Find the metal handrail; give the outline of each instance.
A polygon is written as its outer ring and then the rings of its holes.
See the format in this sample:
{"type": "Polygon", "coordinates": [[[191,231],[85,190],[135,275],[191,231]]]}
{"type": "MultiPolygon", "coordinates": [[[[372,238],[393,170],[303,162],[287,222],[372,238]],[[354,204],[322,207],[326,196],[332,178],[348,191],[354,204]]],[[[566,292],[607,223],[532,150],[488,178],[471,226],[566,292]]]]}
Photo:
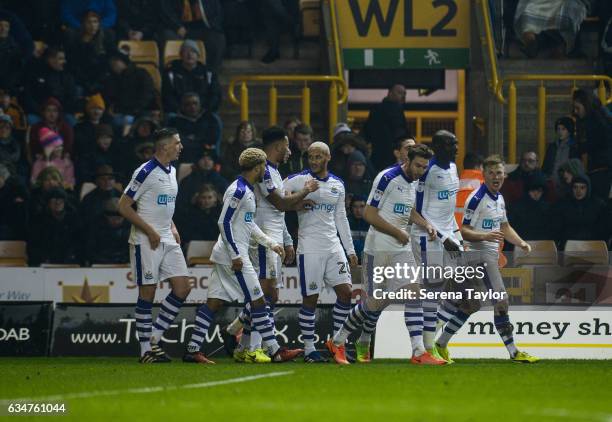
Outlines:
{"type": "Polygon", "coordinates": [[[248,81],[261,82],[333,82],[340,85],[341,89],[340,90],[341,95],[337,101],[338,106],[344,104],[348,98],[348,92],[345,81],[341,78],[337,76],[323,75],[236,75],[231,78],[228,91],[230,102],[236,105],[240,105],[240,101],[236,97],[234,93],[235,85],[239,82],[243,83],[248,81]]]}

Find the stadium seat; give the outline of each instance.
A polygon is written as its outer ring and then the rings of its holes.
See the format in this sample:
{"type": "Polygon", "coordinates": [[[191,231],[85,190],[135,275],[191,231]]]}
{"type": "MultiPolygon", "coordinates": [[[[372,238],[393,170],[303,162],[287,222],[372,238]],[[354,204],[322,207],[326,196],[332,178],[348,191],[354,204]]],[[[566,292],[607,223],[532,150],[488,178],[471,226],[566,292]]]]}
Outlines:
{"type": "Polygon", "coordinates": [[[132,61],[138,64],[147,63],[159,68],[159,50],[156,42],[152,41],[133,41],[123,40],[118,43],[119,50],[127,53],[132,61]]]}
{"type": "Polygon", "coordinates": [[[320,33],[321,12],[320,9],[320,0],[300,0],[300,5],[302,29],[302,37],[310,37],[314,38],[319,37],[320,33]]]}
{"type": "Polygon", "coordinates": [[[26,241],[0,241],[0,267],[27,267],[26,241]]]}
{"type": "Polygon", "coordinates": [[[181,181],[190,174],[192,173],[193,168],[193,164],[191,163],[181,163],[178,170],[177,177],[177,178],[179,185],[181,181]]]}
{"type": "Polygon", "coordinates": [[[85,196],[96,188],[96,184],[89,182],[85,182],[81,187],[79,198],[82,201],[85,196]]]}
{"type": "Polygon", "coordinates": [[[212,265],[210,258],[215,241],[192,241],[188,243],[187,252],[187,260],[188,266],[205,265],[212,265]]]}
{"type": "Polygon", "coordinates": [[[605,241],[601,240],[597,241],[586,241],[568,240],[566,243],[564,253],[564,265],[608,265],[608,257],[609,253],[605,241]]]}
{"type": "Polygon", "coordinates": [[[156,65],[149,63],[137,63],[137,66],[147,71],[151,77],[153,81],[155,90],[161,95],[161,89],[162,81],[160,73],[158,68],[156,65]]]}
{"type": "Polygon", "coordinates": [[[531,254],[526,254],[521,248],[515,247],[513,254],[514,265],[518,266],[531,265],[556,265],[558,257],[557,248],[554,241],[550,240],[543,240],[541,241],[528,241],[532,248],[531,254]]]}
{"type": "MultiPolygon", "coordinates": [[[[170,40],[166,42],[164,49],[164,66],[166,66],[172,61],[176,59],[180,58],[180,49],[183,42],[182,40],[170,40]]],[[[205,64],[206,62],[206,52],[205,47],[203,42],[199,40],[195,40],[199,48],[200,52],[200,59],[199,61],[205,64]]]]}

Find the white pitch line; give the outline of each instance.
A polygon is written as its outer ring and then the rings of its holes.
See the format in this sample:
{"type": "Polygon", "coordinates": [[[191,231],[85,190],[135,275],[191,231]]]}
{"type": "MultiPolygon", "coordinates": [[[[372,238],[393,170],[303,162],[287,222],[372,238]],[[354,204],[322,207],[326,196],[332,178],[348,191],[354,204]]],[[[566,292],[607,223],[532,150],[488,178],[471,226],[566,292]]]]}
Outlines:
{"type": "Polygon", "coordinates": [[[265,374],[255,375],[201,383],[175,386],[162,386],[135,388],[119,390],[96,391],[80,393],[71,393],[62,395],[22,398],[12,398],[0,400],[0,405],[3,405],[18,402],[51,402],[62,401],[71,399],[86,398],[127,394],[142,394],[180,390],[187,389],[196,389],[254,381],[260,379],[277,377],[294,374],[294,371],[283,371],[281,372],[273,372],[265,374]]]}

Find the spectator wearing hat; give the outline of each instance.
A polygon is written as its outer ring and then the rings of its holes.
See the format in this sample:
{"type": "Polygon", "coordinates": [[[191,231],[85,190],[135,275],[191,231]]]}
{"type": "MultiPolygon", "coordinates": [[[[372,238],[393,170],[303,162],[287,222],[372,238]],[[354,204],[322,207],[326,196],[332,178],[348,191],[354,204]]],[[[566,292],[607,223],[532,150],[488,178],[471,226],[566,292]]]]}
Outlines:
{"type": "Polygon", "coordinates": [[[25,240],[27,237],[26,223],[29,197],[26,186],[10,173],[9,169],[4,164],[0,164],[0,240],[25,240]]]}
{"type": "Polygon", "coordinates": [[[556,197],[561,200],[564,199],[568,199],[572,197],[572,183],[574,178],[578,176],[583,176],[587,174],[580,159],[576,158],[573,158],[560,165],[558,172],[558,178],[559,182],[555,185],[556,191],[556,197]]]}
{"type": "MultiPolygon", "coordinates": [[[[33,63],[31,70],[27,78],[23,100],[24,107],[28,115],[28,120],[31,125],[40,121],[40,118],[36,114],[40,112],[48,98],[53,97],[62,105],[65,112],[69,114],[67,117],[69,120],[73,118],[70,113],[74,113],[76,109],[77,90],[75,80],[72,74],[66,68],[66,53],[61,47],[52,47],[47,48],[42,61],[33,63]]],[[[69,121],[74,124],[77,121],[69,121]]]]}
{"type": "Polygon", "coordinates": [[[366,157],[368,172],[373,173],[373,168],[367,157],[368,150],[367,145],[363,139],[358,135],[350,130],[346,131],[345,128],[340,128],[336,127],[334,138],[334,142],[331,146],[331,155],[332,157],[329,164],[329,168],[332,173],[345,177],[348,171],[348,160],[350,155],[355,151],[359,151],[366,157]]]}
{"type": "Polygon", "coordinates": [[[80,262],[78,254],[82,246],[80,230],[79,216],[68,200],[66,192],[61,188],[52,188],[45,196],[45,210],[41,216],[30,221],[30,230],[28,242],[28,257],[30,266],[38,266],[43,263],[58,264],[76,264],[80,262]]]}
{"type": "Polygon", "coordinates": [[[96,127],[95,134],[95,148],[82,156],[77,162],[77,174],[79,183],[95,181],[95,170],[104,164],[118,169],[121,163],[121,158],[118,153],[118,148],[113,141],[114,134],[111,126],[106,124],[101,124],[96,127]]]}
{"type": "Polygon", "coordinates": [[[93,190],[83,197],[80,206],[80,214],[84,222],[88,224],[95,220],[99,216],[103,209],[104,202],[109,199],[121,197],[121,191],[116,188],[116,174],[111,166],[104,164],[99,166],[95,169],[94,182],[96,186],[93,190]]]}
{"type": "Polygon", "coordinates": [[[109,124],[113,121],[104,113],[106,106],[104,100],[101,94],[97,93],[86,99],[84,117],[74,126],[74,137],[75,143],[74,152],[76,157],[79,158],[95,149],[96,128],[101,124],[109,124]]]}
{"type": "Polygon", "coordinates": [[[544,200],[545,194],[547,187],[544,176],[540,175],[528,180],[523,198],[511,205],[508,209],[508,218],[512,226],[521,237],[526,240],[547,240],[552,239],[554,234],[551,227],[552,211],[552,206],[544,200]]]}
{"type": "Polygon", "coordinates": [[[204,150],[197,161],[192,165],[192,172],[181,181],[179,187],[179,191],[177,201],[177,208],[187,208],[194,196],[200,189],[204,185],[212,185],[217,192],[224,192],[230,184],[224,177],[222,177],[216,169],[217,159],[214,151],[208,150],[204,150]]]}
{"type": "Polygon", "coordinates": [[[207,184],[203,184],[198,190],[190,199],[189,203],[177,207],[176,225],[181,237],[183,245],[193,240],[206,240],[213,241],[218,239],[219,231],[217,222],[221,213],[222,207],[219,201],[219,194],[213,185],[207,184]]]}
{"type": "Polygon", "coordinates": [[[82,15],[80,29],[66,32],[66,48],[68,55],[71,59],[69,63],[69,69],[74,76],[77,84],[81,88],[84,95],[91,95],[99,91],[102,87],[102,81],[108,71],[108,58],[116,49],[116,41],[113,32],[101,27],[101,16],[93,10],[89,10],[82,15]]]}
{"type": "Polygon", "coordinates": [[[355,251],[359,259],[360,264],[365,244],[365,240],[370,226],[364,218],[367,196],[353,195],[350,201],[348,216],[349,224],[354,245],[355,251]]]}
{"type": "Polygon", "coordinates": [[[367,161],[365,156],[361,151],[355,150],[349,157],[347,163],[347,171],[343,178],[345,185],[347,196],[353,195],[366,196],[369,194],[372,184],[372,180],[370,176],[367,172],[367,161]]]}
{"type": "Polygon", "coordinates": [[[85,244],[86,253],[85,260],[86,265],[99,264],[124,264],[129,263],[128,249],[126,245],[128,241],[130,233],[131,225],[118,211],[118,197],[105,200],[102,206],[102,212],[92,223],[84,228],[87,234],[85,244]]]}
{"type": "Polygon", "coordinates": [[[207,53],[207,62],[216,72],[220,67],[225,49],[226,41],[223,29],[223,12],[220,0],[208,0],[204,1],[190,0],[165,0],[160,2],[159,17],[163,28],[158,35],[163,39],[196,39],[204,42],[207,53]]]}
{"type": "Polygon", "coordinates": [[[110,56],[110,63],[111,73],[104,83],[103,93],[104,99],[113,118],[113,126],[121,130],[133,123],[136,117],[144,114],[154,107],[155,99],[155,91],[153,81],[147,71],[134,65],[126,54],[117,52],[110,56]]]}
{"type": "Polygon", "coordinates": [[[606,204],[597,197],[592,196],[591,191],[590,180],[588,176],[580,175],[573,178],[572,185],[572,194],[571,198],[558,202],[553,210],[554,220],[553,232],[562,250],[567,240],[608,240],[606,230],[602,229],[608,226],[609,222],[606,221],[606,204]]]}
{"type": "Polygon", "coordinates": [[[221,102],[221,88],[218,79],[218,75],[210,66],[202,64],[199,60],[199,50],[197,44],[192,40],[185,40],[181,46],[180,53],[180,58],[171,62],[163,75],[162,94],[165,113],[175,113],[179,112],[183,95],[187,93],[195,93],[199,94],[201,107],[204,112],[217,112],[221,102]]]}
{"type": "Polygon", "coordinates": [[[158,122],[148,114],[138,118],[133,124],[127,136],[120,141],[119,150],[121,153],[122,161],[121,172],[130,176],[138,166],[149,159],[152,156],[147,154],[149,147],[153,145],[153,134],[159,127],[158,122]]]}
{"type": "Polygon", "coordinates": [[[74,131],[71,126],[64,119],[62,104],[54,97],[47,99],[43,104],[41,111],[42,120],[31,126],[28,135],[28,159],[31,163],[40,156],[43,157],[43,150],[39,136],[42,128],[46,128],[55,132],[61,136],[63,143],[64,152],[73,156],[74,131]]]}
{"type": "Polygon", "coordinates": [[[45,155],[37,157],[32,166],[31,179],[32,183],[36,180],[43,169],[51,166],[56,168],[61,174],[64,182],[64,186],[68,189],[73,189],[75,185],[75,171],[74,166],[68,154],[64,150],[64,143],[62,137],[56,132],[46,127],[42,127],[39,131],[39,141],[45,155]]]}
{"type": "Polygon", "coordinates": [[[183,147],[179,160],[182,162],[193,163],[200,157],[203,150],[212,150],[218,152],[221,135],[221,128],[217,116],[202,109],[199,95],[194,92],[189,92],[182,95],[180,112],[168,122],[168,125],[177,129],[179,133],[183,147]]]}
{"type": "Polygon", "coordinates": [[[18,169],[21,156],[21,147],[19,142],[15,138],[12,133],[13,127],[13,123],[11,117],[0,113],[0,164],[6,166],[14,175],[18,169]]]}
{"type": "Polygon", "coordinates": [[[575,126],[573,119],[569,117],[561,117],[555,123],[555,128],[558,139],[548,144],[545,155],[544,161],[541,170],[557,184],[559,183],[559,177],[558,172],[561,165],[562,164],[573,158],[580,158],[580,154],[578,146],[574,138],[575,126]]]}
{"type": "Polygon", "coordinates": [[[113,0],[61,0],[61,17],[62,23],[73,29],[80,29],[83,23],[81,18],[88,12],[93,12],[100,17],[100,21],[103,28],[111,29],[115,26],[117,15],[115,3],[113,0]]]}

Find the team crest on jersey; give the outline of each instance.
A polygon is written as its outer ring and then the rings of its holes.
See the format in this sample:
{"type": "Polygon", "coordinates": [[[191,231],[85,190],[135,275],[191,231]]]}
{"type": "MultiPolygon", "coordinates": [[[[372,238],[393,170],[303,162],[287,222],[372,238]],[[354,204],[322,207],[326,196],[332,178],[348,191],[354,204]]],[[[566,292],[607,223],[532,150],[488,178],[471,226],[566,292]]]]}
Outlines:
{"type": "Polygon", "coordinates": [[[236,197],[232,197],[230,201],[229,206],[231,208],[236,208],[238,206],[240,199],[236,197]]]}
{"type": "Polygon", "coordinates": [[[269,271],[270,277],[272,278],[276,277],[276,272],[274,267],[271,267],[269,271]]]}
{"type": "Polygon", "coordinates": [[[309,290],[316,290],[317,288],[318,287],[316,282],[311,282],[309,285],[309,290]]]}
{"type": "Polygon", "coordinates": [[[253,290],[253,295],[257,296],[258,295],[261,293],[261,289],[257,286],[255,286],[253,290]]]}
{"type": "Polygon", "coordinates": [[[465,212],[464,217],[467,220],[471,220],[471,219],[473,216],[474,212],[473,210],[468,208],[465,212]]]}
{"type": "Polygon", "coordinates": [[[419,192],[423,192],[424,190],[424,184],[423,182],[419,182],[418,186],[417,187],[417,191],[419,192]]]}
{"type": "Polygon", "coordinates": [[[331,193],[334,194],[338,194],[339,192],[337,188],[336,187],[332,187],[331,189],[331,193]]]}
{"type": "Polygon", "coordinates": [[[140,188],[141,184],[139,181],[135,180],[134,180],[131,185],[130,190],[133,192],[135,192],[140,188]]]}
{"type": "Polygon", "coordinates": [[[374,193],[374,200],[376,201],[380,201],[383,195],[383,191],[376,189],[374,193]]]}
{"type": "Polygon", "coordinates": [[[147,280],[151,280],[153,279],[153,275],[151,271],[147,271],[144,276],[145,279],[147,280]]]}
{"type": "Polygon", "coordinates": [[[269,179],[265,180],[265,185],[268,190],[270,190],[274,189],[274,184],[272,179],[269,179]]]}

